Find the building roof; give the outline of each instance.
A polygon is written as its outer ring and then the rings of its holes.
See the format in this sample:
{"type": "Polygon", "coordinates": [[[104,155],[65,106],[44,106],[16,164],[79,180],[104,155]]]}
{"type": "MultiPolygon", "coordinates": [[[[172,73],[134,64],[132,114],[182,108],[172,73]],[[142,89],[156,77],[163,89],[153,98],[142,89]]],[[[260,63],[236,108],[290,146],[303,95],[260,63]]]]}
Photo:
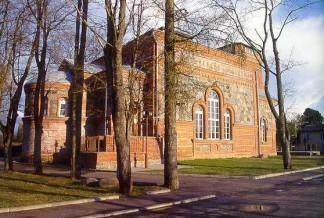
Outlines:
{"type": "MultiPolygon", "coordinates": [[[[59,69],[58,65],[54,64],[50,64],[52,65],[49,65],[47,70],[45,82],[56,83],[62,83],[71,84],[72,80],[72,73],[68,71],[64,71],[60,70],[59,69]]],[[[37,82],[37,71],[36,69],[33,73],[34,76],[27,81],[26,84],[32,84],[37,82]]]]}
{"type": "Polygon", "coordinates": [[[323,131],[324,133],[324,124],[306,124],[301,127],[301,132],[319,132],[323,131]]]}
{"type": "MultiPolygon", "coordinates": [[[[99,59],[95,60],[94,61],[85,63],[84,67],[84,71],[91,74],[96,74],[105,71],[105,65],[99,63],[101,62],[97,61],[99,59]]],[[[63,70],[64,69],[70,69],[72,72],[73,64],[73,60],[69,59],[64,59],[62,63],[59,68],[63,70]]],[[[131,70],[131,66],[129,65],[123,65],[123,68],[126,70],[131,70]]],[[[136,67],[136,72],[138,72],[145,73],[136,67]]],[[[100,59],[104,57],[99,58],[100,59]]]]}
{"type": "MultiPolygon", "coordinates": [[[[69,59],[64,59],[62,63],[60,65],[52,64],[48,66],[48,69],[46,75],[46,82],[55,83],[62,83],[71,84],[73,75],[71,71],[72,71],[73,64],[73,60],[69,59]]],[[[85,63],[84,70],[86,72],[92,74],[96,74],[105,71],[105,66],[103,65],[97,64],[90,62],[92,63],[85,63]]],[[[27,84],[32,84],[37,82],[37,70],[36,68],[32,74],[33,76],[25,83],[27,84]]],[[[123,65],[124,70],[130,70],[132,66],[128,65],[123,65]]],[[[136,68],[136,72],[140,73],[144,73],[144,72],[136,68]]]]}

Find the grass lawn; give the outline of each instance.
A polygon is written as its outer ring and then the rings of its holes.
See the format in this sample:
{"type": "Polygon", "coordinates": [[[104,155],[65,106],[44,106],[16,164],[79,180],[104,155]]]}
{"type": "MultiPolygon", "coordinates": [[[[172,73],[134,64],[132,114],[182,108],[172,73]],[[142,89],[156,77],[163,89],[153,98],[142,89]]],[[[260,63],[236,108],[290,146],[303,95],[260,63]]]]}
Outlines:
{"type": "MultiPolygon", "coordinates": [[[[78,183],[74,183],[68,178],[49,176],[40,176],[31,174],[15,172],[6,173],[0,172],[0,208],[23,206],[56,202],[80,199],[101,196],[103,195],[116,194],[118,190],[110,189],[106,189],[98,187],[89,187],[78,183]]],[[[155,185],[144,185],[134,186],[131,196],[136,196],[141,195],[149,191],[159,190],[163,188],[155,185]]]]}
{"type": "MultiPolygon", "coordinates": [[[[181,165],[190,166],[190,168],[180,168],[179,171],[180,173],[191,174],[219,175],[232,176],[253,176],[267,174],[272,173],[276,173],[285,171],[282,164],[282,157],[280,156],[271,157],[262,159],[258,158],[237,158],[215,159],[201,159],[181,161],[178,163],[181,165]]],[[[324,166],[324,157],[317,157],[293,156],[293,170],[295,170],[313,167],[320,166],[324,166]]]]}
{"type": "Polygon", "coordinates": [[[103,195],[107,195],[113,192],[112,190],[107,190],[97,187],[88,187],[78,183],[73,183],[70,179],[66,178],[49,176],[41,176],[30,174],[14,172],[10,173],[3,173],[3,171],[0,175],[0,208],[10,207],[31,205],[36,204],[41,204],[45,203],[79,199],[84,198],[93,197],[103,195]]]}

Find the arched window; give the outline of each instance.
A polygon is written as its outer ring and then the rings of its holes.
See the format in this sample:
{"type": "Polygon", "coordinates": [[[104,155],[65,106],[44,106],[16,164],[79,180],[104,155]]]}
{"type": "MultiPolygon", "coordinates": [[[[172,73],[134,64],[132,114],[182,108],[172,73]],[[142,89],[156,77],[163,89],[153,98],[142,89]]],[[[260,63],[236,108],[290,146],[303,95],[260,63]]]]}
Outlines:
{"type": "Polygon", "coordinates": [[[195,128],[196,135],[196,139],[203,139],[203,135],[204,123],[203,119],[204,119],[203,113],[203,109],[200,105],[196,110],[195,113],[195,114],[196,130],[195,128]]]}
{"type": "Polygon", "coordinates": [[[208,100],[208,116],[209,134],[209,138],[212,139],[219,139],[220,137],[220,131],[219,112],[219,98],[218,94],[214,91],[212,91],[209,93],[208,100]]]}
{"type": "Polygon", "coordinates": [[[63,117],[67,116],[68,107],[67,102],[68,101],[64,98],[61,98],[59,101],[58,115],[59,117],[63,117]]]}
{"type": "Polygon", "coordinates": [[[262,142],[266,142],[267,140],[267,129],[266,120],[262,118],[260,122],[261,130],[261,134],[262,134],[261,136],[262,142]]]}
{"type": "Polygon", "coordinates": [[[44,116],[48,116],[48,97],[43,97],[45,98],[44,101],[44,116]]]}
{"type": "Polygon", "coordinates": [[[229,110],[227,109],[224,114],[224,139],[227,140],[231,140],[232,136],[231,138],[231,115],[229,110]]]}

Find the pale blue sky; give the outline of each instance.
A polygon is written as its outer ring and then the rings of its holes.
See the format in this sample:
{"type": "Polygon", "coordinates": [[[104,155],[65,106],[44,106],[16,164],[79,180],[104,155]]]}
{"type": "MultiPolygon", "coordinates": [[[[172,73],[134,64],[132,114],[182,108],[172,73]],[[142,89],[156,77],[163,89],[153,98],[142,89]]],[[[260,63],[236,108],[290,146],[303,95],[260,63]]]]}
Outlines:
{"type": "MultiPolygon", "coordinates": [[[[293,23],[288,26],[280,44],[281,46],[281,53],[283,57],[287,57],[292,53],[293,59],[301,65],[291,70],[285,77],[285,81],[287,85],[293,88],[292,95],[287,97],[287,106],[289,110],[288,112],[295,112],[302,113],[306,107],[312,106],[316,107],[319,103],[324,104],[323,100],[324,92],[324,33],[324,1],[317,1],[319,2],[304,9],[298,13],[298,19],[293,23]]],[[[297,0],[296,3],[304,3],[304,0],[297,0]]],[[[324,114],[324,108],[320,111],[324,114]]]]}

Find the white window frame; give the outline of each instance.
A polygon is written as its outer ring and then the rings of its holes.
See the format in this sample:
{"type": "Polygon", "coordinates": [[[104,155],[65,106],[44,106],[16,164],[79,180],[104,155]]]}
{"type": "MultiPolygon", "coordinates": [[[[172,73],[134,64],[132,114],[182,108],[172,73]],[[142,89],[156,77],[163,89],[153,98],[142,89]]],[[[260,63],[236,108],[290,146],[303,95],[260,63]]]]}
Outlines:
{"type": "Polygon", "coordinates": [[[200,140],[204,138],[204,112],[202,107],[200,106],[198,107],[197,108],[195,112],[195,125],[196,129],[195,130],[195,135],[196,139],[200,139],[200,140]]]}
{"type": "Polygon", "coordinates": [[[261,139],[263,143],[267,142],[267,126],[266,121],[263,117],[260,122],[261,132],[261,139]]]}
{"type": "Polygon", "coordinates": [[[58,110],[58,117],[66,117],[67,115],[67,105],[68,107],[67,102],[67,100],[65,98],[61,98],[59,101],[58,110]],[[66,105],[64,107],[64,113],[62,113],[62,105],[66,105]]]}
{"type": "Polygon", "coordinates": [[[227,140],[231,140],[232,136],[231,138],[231,114],[229,110],[227,109],[224,114],[224,139],[227,140]]]}
{"type": "Polygon", "coordinates": [[[219,104],[219,97],[216,91],[212,91],[209,93],[208,100],[208,130],[209,139],[220,139],[220,118],[219,113],[220,109],[219,104]]]}

